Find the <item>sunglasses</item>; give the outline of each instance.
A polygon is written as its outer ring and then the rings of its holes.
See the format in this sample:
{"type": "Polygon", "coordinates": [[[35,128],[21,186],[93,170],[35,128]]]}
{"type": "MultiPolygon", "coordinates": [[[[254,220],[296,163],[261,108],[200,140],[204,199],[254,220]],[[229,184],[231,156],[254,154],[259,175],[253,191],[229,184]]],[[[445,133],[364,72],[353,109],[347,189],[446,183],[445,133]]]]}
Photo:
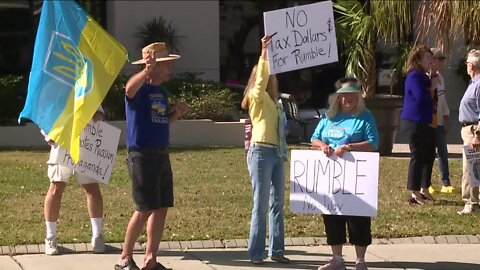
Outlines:
{"type": "Polygon", "coordinates": [[[441,61],[442,61],[446,59],[446,57],[444,56],[438,56],[433,58],[441,61]]]}

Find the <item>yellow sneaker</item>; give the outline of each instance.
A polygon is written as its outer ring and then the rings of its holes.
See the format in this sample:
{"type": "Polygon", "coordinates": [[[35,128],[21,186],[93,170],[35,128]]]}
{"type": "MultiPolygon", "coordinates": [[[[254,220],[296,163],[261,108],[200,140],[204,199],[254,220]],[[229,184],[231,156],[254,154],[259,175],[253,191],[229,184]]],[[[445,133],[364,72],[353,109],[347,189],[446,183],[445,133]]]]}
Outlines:
{"type": "Polygon", "coordinates": [[[441,191],[439,192],[444,193],[453,193],[455,189],[453,186],[442,186],[441,191]]]}
{"type": "Polygon", "coordinates": [[[430,194],[432,194],[436,192],[434,188],[432,187],[434,186],[430,186],[428,189],[430,194]]]}

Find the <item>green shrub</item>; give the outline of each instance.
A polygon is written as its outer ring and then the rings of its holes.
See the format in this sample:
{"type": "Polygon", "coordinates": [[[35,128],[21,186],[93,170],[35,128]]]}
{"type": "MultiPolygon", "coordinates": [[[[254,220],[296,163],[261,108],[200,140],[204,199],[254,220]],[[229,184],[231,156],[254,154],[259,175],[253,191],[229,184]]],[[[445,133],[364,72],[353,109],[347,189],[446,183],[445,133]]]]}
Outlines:
{"type": "MultiPolygon", "coordinates": [[[[175,100],[183,100],[188,104],[189,108],[187,113],[183,119],[211,119],[215,121],[227,121],[236,120],[237,116],[240,111],[239,105],[241,98],[240,94],[220,83],[212,80],[205,80],[198,78],[199,73],[183,72],[172,78],[169,82],[164,84],[165,87],[169,93],[170,107],[172,107],[175,100]]],[[[105,111],[107,120],[125,120],[125,108],[124,101],[125,85],[128,79],[125,75],[119,75],[115,81],[102,104],[105,111]]]]}
{"type": "Polygon", "coordinates": [[[182,72],[164,85],[171,94],[170,100],[183,100],[188,104],[189,108],[187,113],[184,118],[187,119],[211,119],[215,121],[227,121],[236,120],[237,116],[240,111],[239,107],[241,96],[237,93],[219,82],[211,80],[204,80],[197,77],[200,73],[182,72]]]}
{"type": "Polygon", "coordinates": [[[102,103],[103,108],[105,112],[105,116],[106,120],[112,121],[119,120],[125,120],[125,85],[128,79],[129,78],[121,73],[115,80],[112,85],[107,95],[102,103]]]}
{"type": "Polygon", "coordinates": [[[20,113],[23,108],[25,101],[27,89],[27,79],[20,75],[5,75],[0,77],[0,125],[16,125],[18,117],[20,113]]]}
{"type": "MultiPolygon", "coordinates": [[[[240,111],[239,105],[241,98],[241,93],[231,89],[216,81],[198,78],[199,73],[186,72],[178,74],[164,85],[171,94],[170,100],[173,102],[178,99],[185,101],[190,108],[184,118],[187,119],[211,119],[215,121],[227,121],[236,120],[237,116],[240,111]]],[[[19,114],[24,107],[28,84],[26,79],[22,76],[8,75],[0,77],[0,112],[0,125],[15,125],[19,114]]],[[[125,111],[124,98],[125,92],[124,87],[129,78],[121,73],[115,80],[105,98],[102,104],[106,114],[106,119],[111,121],[118,120],[125,120],[125,111]]]]}

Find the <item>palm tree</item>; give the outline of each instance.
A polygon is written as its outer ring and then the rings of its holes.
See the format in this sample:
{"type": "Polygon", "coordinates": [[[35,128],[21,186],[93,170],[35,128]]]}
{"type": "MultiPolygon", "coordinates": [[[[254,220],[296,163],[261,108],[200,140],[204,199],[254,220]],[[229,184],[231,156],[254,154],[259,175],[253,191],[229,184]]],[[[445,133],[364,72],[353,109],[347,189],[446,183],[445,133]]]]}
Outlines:
{"type": "Polygon", "coordinates": [[[412,27],[412,2],[408,1],[382,0],[384,1],[367,1],[363,4],[357,0],[341,0],[334,4],[335,11],[342,16],[336,22],[336,26],[337,36],[342,46],[342,50],[346,57],[346,70],[347,74],[352,74],[362,82],[365,97],[370,98],[375,95],[377,78],[375,58],[375,50],[376,44],[379,39],[396,47],[399,48],[399,54],[406,50],[402,49],[408,44],[413,32],[412,27]]]}
{"type": "Polygon", "coordinates": [[[467,47],[476,47],[480,45],[480,2],[475,0],[455,1],[449,1],[439,0],[437,1],[421,1],[419,5],[419,32],[417,38],[419,42],[423,41],[422,37],[434,34],[437,45],[445,51],[450,51],[451,47],[452,41],[458,38],[464,37],[467,47]]]}
{"type": "MultiPolygon", "coordinates": [[[[426,37],[433,37],[436,42],[436,47],[442,48],[444,52],[449,53],[454,39],[464,36],[468,48],[480,45],[480,2],[476,0],[460,0],[456,1],[444,0],[403,1],[398,0],[338,0],[334,5],[334,9],[340,16],[336,21],[337,36],[346,60],[347,74],[352,74],[360,80],[363,86],[364,96],[371,99],[375,97],[377,76],[375,58],[375,48],[378,41],[382,41],[399,50],[392,84],[402,83],[403,69],[409,48],[417,43],[424,42],[426,37]],[[415,26],[413,18],[415,13],[418,19],[415,26]]],[[[395,136],[401,103],[386,99],[375,99],[369,108],[375,115],[380,131],[380,140],[379,153],[384,154],[390,154],[395,136]]]]}
{"type": "Polygon", "coordinates": [[[151,43],[159,41],[165,42],[169,52],[175,53],[179,53],[180,40],[183,36],[178,35],[177,31],[173,25],[171,21],[168,21],[161,16],[159,17],[148,20],[143,24],[137,27],[137,31],[135,35],[139,40],[137,44],[138,48],[140,49],[151,43]]]}
{"type": "Polygon", "coordinates": [[[397,48],[399,52],[395,70],[394,81],[399,78],[410,47],[417,43],[424,43],[428,37],[434,37],[437,46],[447,53],[451,52],[451,45],[455,39],[464,37],[467,47],[475,47],[480,45],[480,1],[474,0],[426,0],[418,1],[378,0],[365,0],[363,5],[360,0],[339,0],[334,5],[335,10],[342,16],[336,22],[337,36],[341,44],[346,57],[347,73],[355,75],[364,84],[364,93],[367,98],[373,97],[376,91],[375,87],[377,78],[374,54],[377,41],[382,40],[397,48]],[[416,12],[418,20],[417,25],[413,24],[413,17],[416,12]]]}

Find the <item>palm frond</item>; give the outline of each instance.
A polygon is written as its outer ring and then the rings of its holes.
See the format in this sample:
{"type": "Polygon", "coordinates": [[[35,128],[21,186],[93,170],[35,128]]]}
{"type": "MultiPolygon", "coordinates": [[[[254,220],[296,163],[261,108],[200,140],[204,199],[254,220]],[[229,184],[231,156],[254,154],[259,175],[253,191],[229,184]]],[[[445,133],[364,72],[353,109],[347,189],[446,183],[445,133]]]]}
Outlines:
{"type": "Polygon", "coordinates": [[[377,35],[386,42],[389,42],[396,46],[405,42],[412,34],[412,3],[411,1],[385,0],[377,0],[373,1],[370,1],[370,8],[374,24],[377,31],[377,35]]]}
{"type": "Polygon", "coordinates": [[[165,42],[167,47],[170,52],[179,53],[179,41],[183,36],[178,35],[176,30],[171,21],[168,21],[161,16],[147,21],[143,24],[137,27],[135,35],[139,40],[138,44],[137,44],[140,49],[151,43],[160,41],[165,42]]]}

